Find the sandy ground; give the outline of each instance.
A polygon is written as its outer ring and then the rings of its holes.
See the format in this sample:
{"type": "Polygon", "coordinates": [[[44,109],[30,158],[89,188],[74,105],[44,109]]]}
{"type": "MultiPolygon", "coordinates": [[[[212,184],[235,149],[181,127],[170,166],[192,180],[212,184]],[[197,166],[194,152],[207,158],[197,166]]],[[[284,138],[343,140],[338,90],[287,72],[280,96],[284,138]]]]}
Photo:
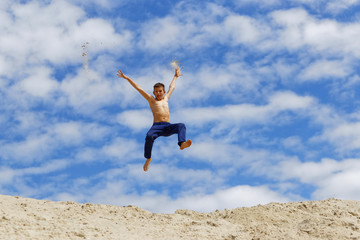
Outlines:
{"type": "Polygon", "coordinates": [[[154,239],[198,239],[215,240],[219,239],[236,240],[299,239],[324,239],[328,240],[355,239],[360,239],[360,201],[348,201],[333,199],[317,201],[286,203],[273,203],[247,208],[239,208],[207,213],[200,213],[188,210],[178,210],[173,214],[164,214],[152,213],[134,206],[121,207],[97,204],[81,204],[74,202],[56,202],[0,195],[0,239],[102,239],[122,239],[126,240],[139,239],[143,240],[154,239]]]}

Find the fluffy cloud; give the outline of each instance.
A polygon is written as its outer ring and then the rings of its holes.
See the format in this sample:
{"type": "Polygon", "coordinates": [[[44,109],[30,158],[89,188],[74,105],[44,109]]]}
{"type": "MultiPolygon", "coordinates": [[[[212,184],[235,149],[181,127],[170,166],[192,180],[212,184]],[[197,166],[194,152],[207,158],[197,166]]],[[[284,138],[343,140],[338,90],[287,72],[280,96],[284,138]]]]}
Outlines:
{"type": "Polygon", "coordinates": [[[29,116],[33,118],[32,120],[25,118],[26,121],[30,120],[30,126],[27,126],[28,122],[24,122],[18,132],[14,131],[13,134],[19,138],[18,140],[8,141],[2,141],[2,147],[0,151],[0,156],[10,164],[25,163],[26,165],[35,162],[40,163],[51,156],[55,155],[58,151],[77,147],[82,146],[86,143],[97,142],[109,134],[109,128],[92,123],[76,122],[58,122],[60,123],[47,122],[37,116],[29,116]],[[38,128],[34,129],[32,123],[36,124],[38,128]]]}
{"type": "Polygon", "coordinates": [[[51,70],[48,68],[43,68],[39,67],[39,68],[32,69],[33,72],[29,74],[29,76],[22,80],[19,84],[19,88],[29,94],[36,97],[49,98],[49,95],[54,93],[58,88],[59,84],[56,80],[51,77],[51,70]]]}
{"type": "Polygon", "coordinates": [[[150,193],[143,196],[129,195],[123,199],[113,200],[113,204],[121,205],[134,204],[154,212],[169,213],[173,212],[178,209],[189,209],[202,212],[214,211],[218,209],[222,210],[226,208],[235,208],[241,206],[252,206],[260,204],[265,204],[271,202],[285,202],[291,199],[284,197],[268,188],[267,186],[251,187],[253,186],[242,185],[244,186],[236,186],[231,188],[219,190],[212,194],[206,194],[190,195],[180,198],[174,200],[170,199],[165,195],[153,195],[150,193]]]}
{"type": "Polygon", "coordinates": [[[326,2],[326,10],[332,13],[336,14],[340,13],[345,10],[355,6],[358,5],[359,5],[360,1],[358,0],[332,0],[326,2]]]}
{"type": "Polygon", "coordinates": [[[345,78],[349,76],[352,71],[351,64],[350,64],[345,61],[337,61],[319,60],[310,65],[306,68],[300,74],[300,78],[306,81],[315,81],[328,78],[345,78]]]}
{"type": "Polygon", "coordinates": [[[360,48],[351,40],[359,37],[360,31],[360,25],[357,23],[348,24],[336,22],[335,20],[317,19],[308,14],[304,9],[297,8],[297,9],[275,11],[271,14],[274,20],[281,28],[279,32],[278,39],[281,42],[291,50],[297,50],[306,47],[329,56],[335,56],[339,54],[344,55],[353,55],[358,58],[360,52],[360,48]]]}
{"type": "Polygon", "coordinates": [[[235,122],[238,124],[248,124],[263,123],[271,120],[271,118],[284,111],[294,111],[294,112],[306,110],[306,108],[310,107],[313,102],[312,98],[307,96],[303,97],[290,92],[279,92],[270,97],[267,105],[260,106],[250,104],[230,105],[219,107],[193,108],[184,109],[180,114],[186,116],[187,121],[197,124],[203,124],[214,121],[221,122],[235,122]]]}
{"type": "Polygon", "coordinates": [[[19,168],[1,167],[0,170],[0,187],[4,187],[8,184],[12,185],[12,182],[14,182],[16,178],[20,178],[27,175],[39,175],[46,174],[60,170],[61,170],[67,167],[68,163],[66,160],[52,160],[42,165],[37,167],[19,168]]]}
{"type": "Polygon", "coordinates": [[[315,199],[322,199],[331,197],[335,197],[345,199],[359,199],[359,174],[360,168],[359,159],[345,159],[338,161],[331,159],[323,159],[319,162],[306,162],[302,163],[295,160],[283,162],[276,167],[279,171],[268,171],[275,175],[279,178],[283,180],[297,179],[302,182],[316,187],[316,189],[311,196],[315,199]]]}
{"type": "Polygon", "coordinates": [[[256,20],[246,16],[240,16],[228,16],[224,21],[225,33],[222,29],[222,33],[219,32],[219,34],[228,34],[230,41],[234,44],[254,44],[258,41],[260,37],[264,32],[264,27],[260,24],[256,22],[256,20]]]}
{"type": "Polygon", "coordinates": [[[219,5],[211,3],[190,6],[187,4],[179,5],[178,8],[185,8],[185,12],[181,15],[176,14],[151,21],[144,26],[142,30],[141,47],[152,50],[159,51],[168,51],[171,49],[177,49],[181,47],[185,47],[197,49],[207,47],[213,43],[219,43],[224,44],[229,43],[233,45],[246,44],[254,44],[268,34],[268,28],[261,22],[251,17],[234,14],[219,5]],[[221,18],[221,22],[217,21],[221,18]]]}
{"type": "Polygon", "coordinates": [[[99,76],[96,72],[80,70],[77,76],[69,76],[63,80],[60,87],[66,104],[74,107],[80,111],[84,113],[92,112],[105,105],[112,103],[116,98],[116,90],[115,92],[113,86],[110,81],[106,81],[99,76]]]}
{"type": "Polygon", "coordinates": [[[231,209],[240,206],[246,206],[248,207],[260,204],[265,204],[271,202],[285,202],[291,199],[284,197],[272,190],[266,186],[262,186],[256,187],[244,185],[242,186],[236,186],[228,189],[220,190],[211,195],[197,196],[189,196],[185,198],[177,200],[175,206],[185,209],[193,209],[198,211],[205,212],[213,211],[217,209],[223,210],[223,209],[227,208],[231,209]]]}
{"type": "Polygon", "coordinates": [[[142,154],[136,154],[142,152],[143,148],[143,145],[138,144],[135,140],[131,140],[119,137],[107,144],[102,147],[102,156],[108,156],[111,158],[115,158],[116,161],[119,161],[118,164],[123,165],[128,162],[130,162],[140,157],[142,158],[142,154]]]}
{"type": "MultiPolygon", "coordinates": [[[[80,201],[90,198],[92,202],[99,202],[118,205],[136,205],[151,211],[167,213],[173,212],[177,209],[189,209],[199,211],[215,211],[216,209],[233,208],[241,206],[253,206],[259,204],[264,204],[275,201],[280,202],[290,201],[290,199],[281,195],[267,186],[254,186],[242,185],[231,187],[221,187],[222,180],[209,171],[199,170],[188,170],[158,165],[152,167],[153,171],[145,175],[141,174],[141,165],[132,165],[122,169],[114,169],[93,178],[99,183],[86,189],[89,191],[65,192],[57,195],[58,199],[64,198],[69,200],[70,194],[73,200],[80,201]],[[134,189],[132,184],[125,179],[124,176],[132,179],[132,183],[142,182],[143,186],[148,186],[161,183],[163,187],[174,180],[180,185],[176,187],[177,197],[172,199],[165,193],[159,193],[150,189],[140,194],[134,189]],[[192,191],[184,191],[184,189],[192,191]]],[[[82,188],[91,182],[85,181],[76,187],[82,188]]]]}
{"type": "Polygon", "coordinates": [[[350,122],[346,123],[340,124],[332,128],[326,129],[322,137],[325,140],[327,140],[336,146],[337,150],[343,153],[345,153],[349,151],[358,150],[360,149],[360,123],[358,122],[350,122]]]}
{"type": "Polygon", "coordinates": [[[61,0],[56,0],[47,5],[34,1],[24,4],[13,4],[8,12],[2,9],[3,21],[0,21],[0,28],[8,34],[1,34],[0,41],[2,47],[0,51],[1,55],[5,57],[10,67],[5,73],[10,74],[20,71],[20,74],[26,64],[43,64],[48,61],[54,64],[71,63],[81,63],[81,45],[85,42],[93,43],[91,50],[93,53],[109,50],[113,52],[118,52],[127,48],[130,44],[131,36],[126,32],[122,35],[116,33],[113,27],[107,21],[100,19],[86,19],[84,11],[80,8],[61,0]]]}
{"type": "MultiPolygon", "coordinates": [[[[123,112],[117,115],[117,120],[119,124],[124,125],[131,128],[132,129],[136,132],[140,131],[141,130],[145,130],[150,128],[153,122],[153,118],[150,109],[142,109],[140,110],[131,110],[123,112]]],[[[145,137],[145,132],[144,135],[145,137]]]]}
{"type": "Polygon", "coordinates": [[[238,6],[241,7],[248,5],[256,5],[262,8],[266,8],[270,7],[277,6],[281,5],[281,1],[277,0],[261,1],[263,0],[237,0],[233,2],[238,6]]]}
{"type": "Polygon", "coordinates": [[[26,139],[17,142],[3,143],[2,147],[0,151],[0,155],[3,159],[13,163],[16,162],[26,163],[30,163],[36,161],[38,162],[43,160],[45,157],[49,156],[52,150],[50,147],[49,142],[51,142],[50,136],[46,135],[31,135],[26,137],[26,139]]]}

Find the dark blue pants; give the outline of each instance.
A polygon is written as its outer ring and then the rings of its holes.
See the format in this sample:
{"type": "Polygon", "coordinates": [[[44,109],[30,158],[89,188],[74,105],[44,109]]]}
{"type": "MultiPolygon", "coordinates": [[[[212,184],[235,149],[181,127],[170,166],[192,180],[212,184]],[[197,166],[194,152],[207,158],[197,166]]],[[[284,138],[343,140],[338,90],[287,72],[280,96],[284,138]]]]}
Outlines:
{"type": "Polygon", "coordinates": [[[172,124],[168,122],[156,122],[158,123],[154,123],[147,133],[145,140],[144,155],[146,159],[151,158],[151,154],[153,145],[155,139],[161,136],[169,136],[174,134],[178,134],[178,145],[181,146],[181,142],[182,143],[186,141],[186,128],[184,124],[180,123],[172,124]]]}

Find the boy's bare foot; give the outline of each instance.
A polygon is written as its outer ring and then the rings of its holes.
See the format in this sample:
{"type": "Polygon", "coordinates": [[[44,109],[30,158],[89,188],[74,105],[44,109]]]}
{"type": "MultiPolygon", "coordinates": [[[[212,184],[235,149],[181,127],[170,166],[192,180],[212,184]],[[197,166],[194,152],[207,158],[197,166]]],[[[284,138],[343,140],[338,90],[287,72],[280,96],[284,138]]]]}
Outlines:
{"type": "Polygon", "coordinates": [[[181,151],[182,150],[191,146],[192,142],[190,139],[188,140],[187,141],[182,143],[180,147],[181,151]]]}
{"type": "Polygon", "coordinates": [[[150,163],[151,163],[152,159],[150,158],[148,159],[147,159],[143,167],[143,168],[145,172],[148,171],[150,163]]]}

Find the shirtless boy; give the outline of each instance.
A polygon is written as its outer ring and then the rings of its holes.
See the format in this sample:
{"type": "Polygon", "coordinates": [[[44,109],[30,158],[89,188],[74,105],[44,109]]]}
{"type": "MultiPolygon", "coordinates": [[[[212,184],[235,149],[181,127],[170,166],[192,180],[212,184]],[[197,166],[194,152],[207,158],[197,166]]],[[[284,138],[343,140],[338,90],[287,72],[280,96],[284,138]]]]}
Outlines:
{"type": "Polygon", "coordinates": [[[178,144],[182,150],[188,147],[192,144],[191,140],[186,140],[186,126],[182,123],[171,124],[170,121],[168,102],[171,95],[175,88],[177,78],[182,75],[179,67],[175,70],[175,74],[169,88],[167,94],[165,90],[164,84],[160,83],[155,83],[153,93],[155,97],[149,94],[145,91],[136,83],[128,77],[120,70],[119,70],[117,75],[127,80],[148,102],[152,111],[154,120],[152,126],[147,133],[145,140],[144,154],[146,161],[143,167],[144,171],[148,171],[151,160],[151,153],[153,144],[155,139],[160,136],[169,136],[174,134],[178,134],[178,144]]]}

